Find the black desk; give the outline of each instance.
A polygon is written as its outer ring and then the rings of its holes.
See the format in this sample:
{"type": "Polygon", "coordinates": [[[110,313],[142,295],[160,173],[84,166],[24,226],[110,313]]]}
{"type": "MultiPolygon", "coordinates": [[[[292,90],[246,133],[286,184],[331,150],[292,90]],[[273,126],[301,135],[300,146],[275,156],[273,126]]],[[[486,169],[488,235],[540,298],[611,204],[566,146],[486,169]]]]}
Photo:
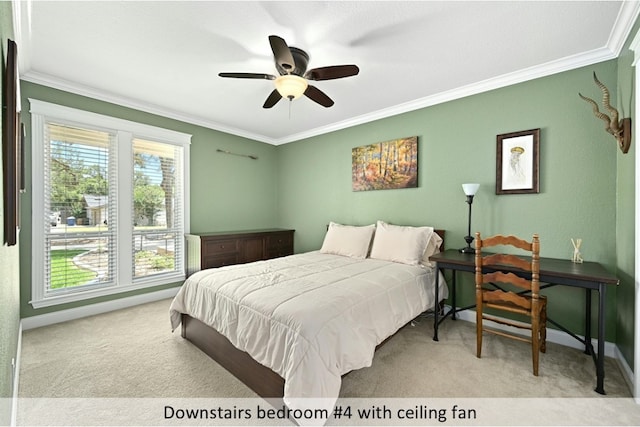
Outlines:
{"type": "MultiPolygon", "coordinates": [[[[540,275],[541,289],[552,286],[561,285],[583,288],[585,289],[585,339],[581,338],[551,319],[546,320],[581,342],[585,345],[585,353],[592,355],[596,366],[597,382],[595,391],[605,395],[604,386],[605,307],[607,285],[618,285],[619,279],[608,272],[599,264],[594,262],[574,263],[568,260],[545,258],[540,257],[540,275]],[[591,340],[591,290],[597,290],[599,295],[598,314],[597,353],[594,349],[591,340]]],[[[450,249],[430,257],[430,261],[437,263],[437,269],[450,269],[453,273],[451,295],[451,309],[442,315],[436,309],[434,317],[434,340],[438,342],[438,325],[450,315],[455,320],[456,312],[475,307],[475,304],[467,307],[457,308],[456,303],[456,272],[459,271],[475,273],[475,254],[464,254],[454,249],[450,249]]],[[[507,269],[526,278],[527,273],[517,269],[507,269]]],[[[438,288],[438,274],[436,277],[435,298],[439,301],[438,288]]]]}

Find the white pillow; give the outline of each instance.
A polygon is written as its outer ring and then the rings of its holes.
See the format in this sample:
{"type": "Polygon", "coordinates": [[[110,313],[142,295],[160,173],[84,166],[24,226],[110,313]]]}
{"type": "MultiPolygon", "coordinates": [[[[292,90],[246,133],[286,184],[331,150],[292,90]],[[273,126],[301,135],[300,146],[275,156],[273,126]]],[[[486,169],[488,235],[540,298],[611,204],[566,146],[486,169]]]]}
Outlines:
{"type": "Polygon", "coordinates": [[[412,265],[419,265],[423,258],[428,244],[434,232],[432,227],[422,227],[400,226],[388,224],[378,220],[370,257],[372,258],[390,261],[412,265]]]}
{"type": "Polygon", "coordinates": [[[330,222],[329,227],[320,250],[321,253],[333,254],[362,259],[367,257],[373,234],[375,230],[375,224],[364,226],[351,226],[330,222]]]}
{"type": "Polygon", "coordinates": [[[422,259],[421,264],[430,267],[435,267],[435,263],[430,261],[429,257],[440,252],[440,246],[443,240],[435,231],[432,234],[430,239],[428,243],[422,259]]]}

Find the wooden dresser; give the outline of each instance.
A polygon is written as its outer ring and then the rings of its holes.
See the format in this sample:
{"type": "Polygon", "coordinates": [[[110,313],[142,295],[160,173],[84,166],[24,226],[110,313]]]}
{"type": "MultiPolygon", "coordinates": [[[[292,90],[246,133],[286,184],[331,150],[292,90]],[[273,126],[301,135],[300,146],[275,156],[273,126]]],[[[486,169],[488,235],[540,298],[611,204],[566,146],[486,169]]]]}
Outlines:
{"type": "Polygon", "coordinates": [[[294,230],[286,229],[261,229],[259,230],[251,230],[201,233],[186,234],[187,258],[187,276],[203,269],[250,262],[269,259],[293,254],[293,238],[294,230]]]}

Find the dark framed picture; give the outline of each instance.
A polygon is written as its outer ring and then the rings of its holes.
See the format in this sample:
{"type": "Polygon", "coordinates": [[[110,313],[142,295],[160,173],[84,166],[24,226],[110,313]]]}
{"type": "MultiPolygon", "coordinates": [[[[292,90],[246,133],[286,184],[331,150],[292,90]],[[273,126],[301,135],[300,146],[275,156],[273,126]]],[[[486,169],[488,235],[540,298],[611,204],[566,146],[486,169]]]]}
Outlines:
{"type": "Polygon", "coordinates": [[[3,164],[4,224],[4,242],[9,246],[15,245],[17,240],[19,189],[19,128],[18,101],[17,96],[18,92],[17,47],[13,40],[8,40],[7,61],[3,84],[3,95],[2,104],[3,109],[2,126],[3,164]]]}
{"type": "Polygon", "coordinates": [[[516,194],[539,193],[539,159],[540,128],[529,130],[497,135],[496,182],[496,194],[516,194]]]}

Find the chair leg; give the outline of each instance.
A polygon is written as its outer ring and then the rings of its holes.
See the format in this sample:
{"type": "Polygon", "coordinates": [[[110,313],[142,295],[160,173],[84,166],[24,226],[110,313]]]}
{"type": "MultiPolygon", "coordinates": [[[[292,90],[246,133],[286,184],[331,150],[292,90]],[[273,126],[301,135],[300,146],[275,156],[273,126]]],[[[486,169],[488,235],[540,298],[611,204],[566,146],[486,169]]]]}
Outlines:
{"type": "Polygon", "coordinates": [[[542,310],[540,314],[540,350],[542,353],[546,353],[546,325],[547,321],[546,308],[546,304],[544,304],[542,308],[542,310]]]}
{"type": "Polygon", "coordinates": [[[477,346],[477,350],[476,354],[477,358],[481,358],[482,342],[483,329],[482,308],[479,304],[476,311],[476,326],[477,346]]]}
{"type": "Polygon", "coordinates": [[[538,318],[534,318],[532,321],[532,326],[531,332],[532,340],[532,354],[533,372],[534,376],[538,376],[539,361],[540,345],[540,324],[538,318]]]}

